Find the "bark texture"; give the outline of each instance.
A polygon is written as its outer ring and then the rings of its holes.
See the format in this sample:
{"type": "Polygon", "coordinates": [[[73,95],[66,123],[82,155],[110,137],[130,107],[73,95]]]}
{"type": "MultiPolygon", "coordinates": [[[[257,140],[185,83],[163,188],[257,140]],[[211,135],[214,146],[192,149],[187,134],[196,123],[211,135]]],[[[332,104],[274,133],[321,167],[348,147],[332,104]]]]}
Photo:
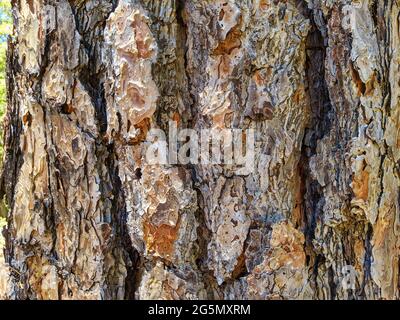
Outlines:
{"type": "Polygon", "coordinates": [[[9,208],[4,261],[1,265],[0,298],[20,299],[399,299],[400,267],[400,2],[396,0],[377,1],[321,0],[118,0],[14,0],[14,35],[9,41],[8,64],[8,108],[5,123],[5,158],[1,187],[9,208]],[[143,162],[146,133],[152,128],[168,129],[168,119],[173,119],[183,128],[251,128],[256,130],[255,172],[238,171],[231,165],[147,165],[143,162]],[[349,289],[342,283],[348,265],[355,271],[355,288],[349,289]],[[351,24],[345,23],[351,6],[351,24]]]}

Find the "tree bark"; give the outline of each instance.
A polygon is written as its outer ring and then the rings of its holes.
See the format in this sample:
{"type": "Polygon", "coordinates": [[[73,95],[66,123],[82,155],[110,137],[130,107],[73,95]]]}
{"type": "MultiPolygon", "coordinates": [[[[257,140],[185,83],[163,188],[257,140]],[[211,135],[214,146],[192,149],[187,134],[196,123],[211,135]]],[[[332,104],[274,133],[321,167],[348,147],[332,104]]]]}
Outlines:
{"type": "Polygon", "coordinates": [[[14,1],[14,36],[9,40],[8,63],[8,106],[5,124],[5,158],[0,190],[8,204],[8,225],[5,231],[5,262],[0,270],[9,280],[0,282],[0,297],[14,299],[399,299],[400,135],[400,2],[396,0],[379,1],[313,0],[215,0],[90,0],[14,1]],[[241,171],[231,165],[182,164],[148,165],[144,160],[147,133],[156,127],[168,133],[171,118],[182,128],[222,128],[255,130],[255,171],[241,171]]]}

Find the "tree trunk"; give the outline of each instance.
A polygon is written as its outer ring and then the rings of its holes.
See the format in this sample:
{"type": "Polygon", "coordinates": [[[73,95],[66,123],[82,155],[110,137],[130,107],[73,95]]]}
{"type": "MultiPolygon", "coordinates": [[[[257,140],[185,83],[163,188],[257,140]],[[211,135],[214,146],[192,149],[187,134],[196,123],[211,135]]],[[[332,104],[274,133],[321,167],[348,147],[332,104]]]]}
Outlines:
{"type": "Polygon", "coordinates": [[[80,0],[28,1],[14,0],[14,37],[8,41],[8,108],[5,123],[5,158],[1,187],[9,207],[3,274],[7,273],[10,281],[0,281],[0,296],[19,299],[399,299],[400,195],[400,6],[399,0],[353,2],[344,0],[244,0],[80,0]],[[255,133],[254,170],[240,170],[230,163],[148,164],[145,160],[148,131],[158,128],[170,135],[171,119],[181,128],[204,129],[252,129],[255,133]]]}

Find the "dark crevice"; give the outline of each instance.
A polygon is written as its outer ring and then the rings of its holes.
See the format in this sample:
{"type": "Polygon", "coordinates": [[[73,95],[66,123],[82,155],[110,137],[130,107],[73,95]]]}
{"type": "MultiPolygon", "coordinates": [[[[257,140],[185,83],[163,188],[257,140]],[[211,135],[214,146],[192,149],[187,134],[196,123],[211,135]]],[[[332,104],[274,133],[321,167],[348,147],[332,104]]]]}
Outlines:
{"type": "MultiPolygon", "coordinates": [[[[74,15],[77,29],[81,36],[81,42],[84,51],[88,57],[88,64],[80,66],[79,73],[79,79],[91,98],[95,111],[100,137],[97,142],[96,151],[97,164],[99,172],[101,172],[100,193],[106,195],[111,188],[112,192],[111,201],[111,223],[113,239],[107,250],[110,250],[114,256],[114,248],[119,248],[124,256],[125,264],[127,271],[127,275],[125,279],[125,290],[124,299],[133,300],[137,289],[138,267],[141,263],[139,254],[134,248],[129,233],[127,220],[128,216],[122,184],[118,172],[118,161],[114,144],[105,144],[105,136],[107,129],[107,104],[105,94],[104,84],[106,77],[106,67],[100,60],[99,52],[96,51],[97,47],[92,44],[99,45],[105,40],[103,35],[107,20],[111,13],[115,11],[118,1],[103,4],[108,12],[101,11],[101,7],[96,13],[97,15],[100,11],[102,15],[94,28],[88,29],[84,21],[85,15],[94,14],[94,12],[87,12],[85,6],[76,6],[72,1],[70,2],[74,15]],[[102,170],[103,163],[107,171],[102,170]]],[[[108,293],[113,297],[116,292],[117,288],[109,288],[113,291],[108,293]]],[[[136,176],[140,179],[141,173],[136,171],[136,176]]]]}
{"type": "Polygon", "coordinates": [[[47,69],[51,62],[51,46],[54,40],[54,32],[47,34],[45,40],[45,46],[44,53],[42,56],[42,62],[36,84],[35,95],[36,93],[36,99],[40,104],[43,114],[44,132],[45,140],[46,160],[48,164],[48,182],[50,202],[46,204],[44,202],[42,210],[45,217],[46,227],[51,230],[53,245],[51,254],[56,257],[56,249],[57,234],[56,230],[57,216],[54,206],[54,193],[52,179],[53,175],[51,171],[51,164],[54,163],[54,156],[49,147],[55,145],[52,138],[52,131],[51,122],[48,122],[48,109],[46,108],[47,104],[42,95],[43,79],[47,69]]]}
{"type": "Polygon", "coordinates": [[[325,40],[315,23],[311,12],[309,12],[309,17],[312,24],[311,30],[308,36],[306,50],[307,50],[306,73],[308,84],[308,91],[310,102],[310,108],[311,116],[309,124],[306,128],[302,148],[302,152],[300,164],[301,169],[302,179],[305,183],[305,188],[304,203],[305,207],[306,235],[307,241],[311,245],[318,216],[322,213],[323,201],[324,200],[323,189],[319,183],[311,178],[312,176],[309,164],[310,158],[317,154],[317,144],[322,139],[330,132],[332,125],[332,121],[331,117],[332,111],[332,107],[325,78],[325,65],[326,51],[325,40]]]}
{"type": "Polygon", "coordinates": [[[20,138],[22,131],[22,122],[19,117],[20,111],[20,102],[17,96],[18,85],[17,84],[14,76],[20,73],[21,67],[18,62],[18,58],[15,54],[16,50],[14,44],[9,37],[8,41],[7,62],[7,75],[6,79],[7,93],[7,102],[8,100],[7,113],[5,119],[2,124],[4,128],[3,144],[5,147],[5,157],[2,169],[0,185],[0,200],[5,197],[7,204],[11,209],[14,205],[14,194],[20,170],[23,163],[23,156],[20,147],[20,138]]]}
{"type": "Polygon", "coordinates": [[[330,296],[331,300],[335,300],[336,294],[336,290],[337,288],[335,280],[334,272],[332,267],[329,267],[327,271],[328,271],[328,282],[330,290],[330,296]]]}
{"type": "Polygon", "coordinates": [[[365,296],[366,295],[365,291],[365,287],[371,278],[372,252],[372,246],[371,242],[373,234],[373,228],[371,224],[368,224],[367,229],[368,227],[365,240],[365,251],[364,262],[363,266],[364,274],[363,282],[362,282],[359,295],[361,296],[365,296]]]}
{"type": "MultiPolygon", "coordinates": [[[[207,294],[207,299],[214,299],[221,294],[222,287],[218,285],[215,277],[213,271],[208,268],[208,245],[211,241],[211,232],[207,227],[206,222],[206,218],[203,212],[205,205],[202,193],[200,189],[200,180],[197,174],[197,169],[195,164],[188,164],[185,168],[191,175],[191,179],[193,183],[193,189],[197,195],[197,205],[198,209],[195,214],[198,223],[197,234],[199,235],[197,241],[198,248],[197,257],[195,262],[197,267],[200,272],[207,294]]],[[[188,70],[189,61],[188,54],[188,26],[185,17],[185,0],[176,0],[176,15],[179,38],[179,45],[177,53],[181,55],[180,66],[180,71],[184,74],[185,81],[183,84],[186,91],[181,94],[185,97],[185,110],[184,119],[185,125],[189,128],[193,128],[197,121],[197,117],[199,114],[195,109],[197,99],[192,89],[193,87],[192,80],[188,70]]],[[[236,277],[238,278],[246,273],[244,264],[237,269],[236,277]]]]}
{"type": "Polygon", "coordinates": [[[177,14],[177,21],[180,38],[179,54],[182,56],[182,71],[184,74],[186,81],[185,85],[187,92],[185,93],[186,101],[185,101],[187,105],[185,107],[188,114],[187,116],[189,124],[192,125],[197,122],[195,118],[198,113],[194,109],[196,98],[192,91],[191,79],[188,70],[188,34],[188,27],[184,17],[185,13],[185,0],[177,0],[177,6],[176,10],[177,14]]]}
{"type": "Polygon", "coordinates": [[[130,300],[134,299],[137,286],[137,277],[138,275],[137,268],[140,263],[140,257],[138,253],[134,248],[131,239],[128,228],[128,214],[126,208],[126,204],[124,192],[122,190],[122,184],[118,172],[118,162],[115,156],[115,149],[112,143],[108,147],[107,157],[105,163],[107,168],[109,168],[108,175],[109,173],[112,186],[112,190],[114,190],[114,196],[112,200],[112,208],[111,206],[112,219],[115,223],[113,225],[115,237],[115,246],[123,249],[126,255],[125,258],[125,266],[127,270],[127,275],[125,279],[125,294],[124,299],[130,300]]]}
{"type": "Polygon", "coordinates": [[[91,98],[93,104],[95,108],[95,113],[101,135],[107,131],[107,116],[105,96],[104,83],[105,76],[104,75],[106,66],[103,65],[99,60],[99,52],[96,51],[97,45],[103,43],[103,34],[108,16],[112,13],[116,6],[116,1],[114,1],[108,12],[103,14],[103,16],[95,26],[94,29],[87,29],[84,23],[85,19],[85,15],[94,14],[93,12],[87,12],[85,6],[78,6],[72,1],[70,1],[71,8],[74,16],[76,28],[81,36],[81,45],[88,58],[87,64],[81,64],[79,72],[79,79],[91,98]],[[96,34],[96,30],[100,30],[99,34],[96,34]]]}
{"type": "Polygon", "coordinates": [[[374,25],[377,26],[378,26],[378,0],[372,0],[369,5],[370,13],[371,11],[371,16],[374,22],[374,25]]]}
{"type": "MultiPolygon", "coordinates": [[[[310,120],[305,130],[301,152],[301,158],[299,164],[299,171],[303,193],[303,227],[306,240],[305,248],[310,269],[310,276],[311,284],[318,292],[318,282],[317,282],[319,266],[324,263],[325,259],[321,253],[315,251],[313,243],[315,236],[315,231],[318,221],[323,214],[323,209],[325,202],[324,190],[318,181],[313,179],[313,175],[310,166],[311,157],[316,156],[318,142],[322,140],[325,136],[329,135],[332,128],[333,117],[333,110],[325,77],[325,72],[326,48],[327,41],[324,37],[314,20],[313,12],[301,1],[303,14],[311,21],[311,29],[308,35],[306,45],[306,77],[308,86],[307,91],[309,96],[310,106],[310,120]]],[[[333,270],[329,268],[328,272],[331,298],[336,296],[336,289],[333,277],[333,270]]]]}

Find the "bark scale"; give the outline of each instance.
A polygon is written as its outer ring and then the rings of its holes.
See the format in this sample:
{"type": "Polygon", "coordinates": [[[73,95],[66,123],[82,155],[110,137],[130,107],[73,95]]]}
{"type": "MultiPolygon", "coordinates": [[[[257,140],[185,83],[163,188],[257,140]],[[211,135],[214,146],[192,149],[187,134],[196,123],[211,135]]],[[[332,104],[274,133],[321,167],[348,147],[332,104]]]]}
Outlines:
{"type": "Polygon", "coordinates": [[[9,280],[0,282],[0,297],[15,299],[399,299],[399,245],[400,179],[399,175],[400,1],[249,0],[245,1],[109,0],[14,1],[14,35],[9,41],[8,66],[8,108],[5,123],[5,159],[0,188],[9,205],[5,260],[0,270],[9,280]],[[182,128],[226,128],[255,129],[255,172],[237,171],[233,165],[147,165],[144,160],[146,135],[152,127],[167,131],[170,118],[182,128]],[[355,282],[346,285],[349,274],[355,282]]]}

